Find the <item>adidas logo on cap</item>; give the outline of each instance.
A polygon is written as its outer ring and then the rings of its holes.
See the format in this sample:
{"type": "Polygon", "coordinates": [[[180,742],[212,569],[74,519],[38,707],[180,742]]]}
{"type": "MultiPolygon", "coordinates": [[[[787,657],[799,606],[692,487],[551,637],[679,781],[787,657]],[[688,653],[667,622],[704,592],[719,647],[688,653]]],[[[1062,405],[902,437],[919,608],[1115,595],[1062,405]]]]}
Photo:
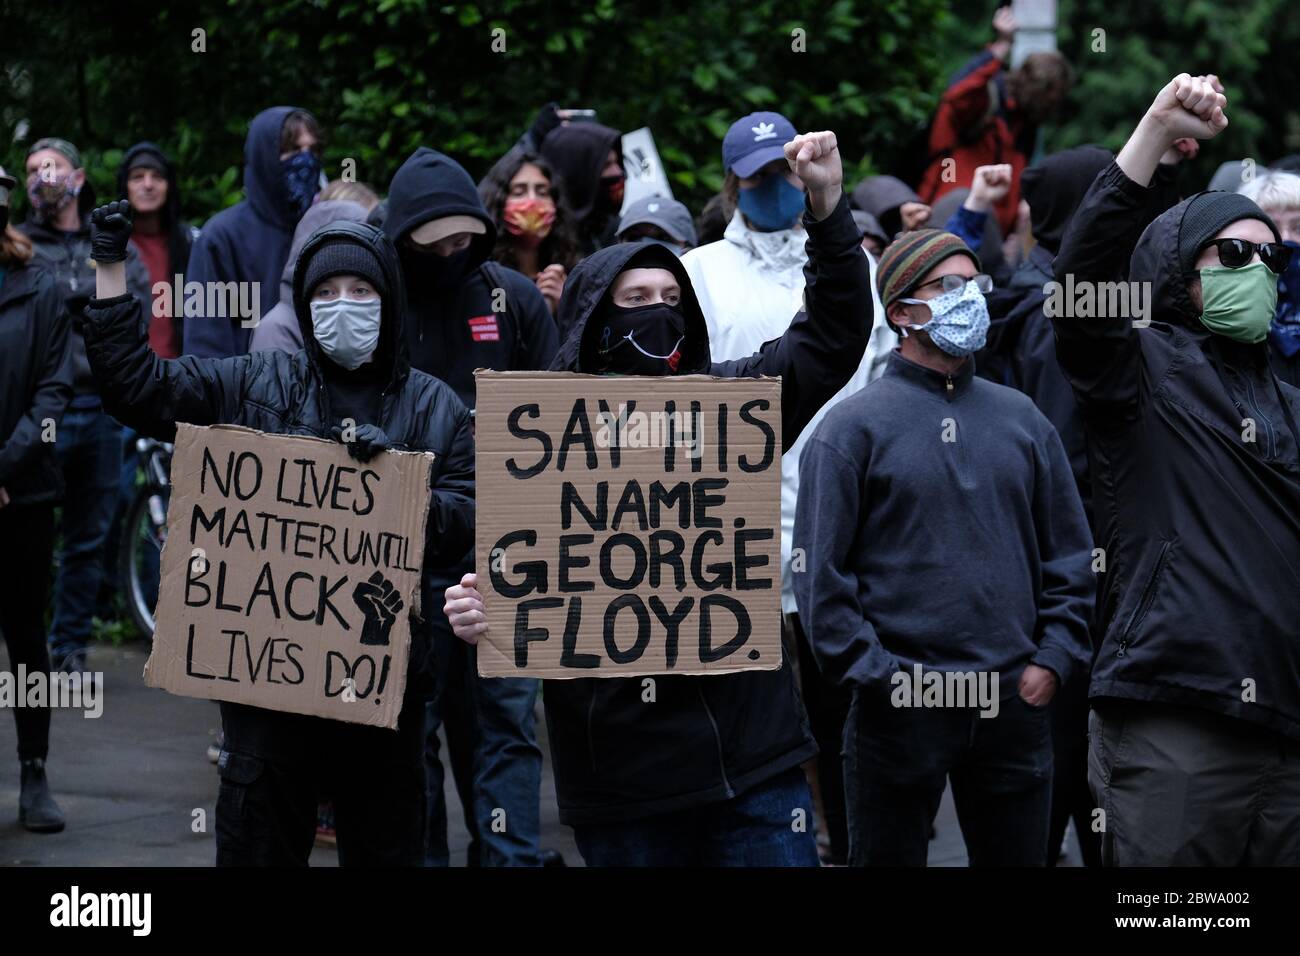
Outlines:
{"type": "Polygon", "coordinates": [[[774,123],[764,122],[760,121],[758,125],[750,128],[755,133],[754,142],[759,142],[764,140],[777,138],[774,123]]]}

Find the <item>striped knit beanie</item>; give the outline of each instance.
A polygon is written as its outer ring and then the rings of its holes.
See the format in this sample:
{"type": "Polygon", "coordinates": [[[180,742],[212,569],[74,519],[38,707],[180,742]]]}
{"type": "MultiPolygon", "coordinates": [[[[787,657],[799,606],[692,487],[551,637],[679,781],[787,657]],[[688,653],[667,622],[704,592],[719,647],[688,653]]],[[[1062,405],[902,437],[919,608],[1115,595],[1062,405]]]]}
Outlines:
{"type": "Polygon", "coordinates": [[[877,269],[877,284],[882,305],[888,307],[892,302],[909,294],[935,265],[948,257],[959,254],[968,256],[978,269],[980,265],[978,257],[954,234],[937,229],[927,228],[904,233],[883,251],[877,269]]]}

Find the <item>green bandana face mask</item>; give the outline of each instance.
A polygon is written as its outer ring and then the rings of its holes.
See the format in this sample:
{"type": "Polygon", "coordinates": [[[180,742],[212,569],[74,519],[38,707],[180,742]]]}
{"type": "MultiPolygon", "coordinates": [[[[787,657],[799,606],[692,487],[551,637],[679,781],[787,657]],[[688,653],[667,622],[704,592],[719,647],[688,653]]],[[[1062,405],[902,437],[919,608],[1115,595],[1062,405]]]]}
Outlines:
{"type": "Polygon", "coordinates": [[[1277,276],[1261,261],[1237,268],[1207,267],[1200,270],[1203,304],[1202,323],[1212,331],[1245,343],[1258,343],[1266,338],[1277,307],[1277,276]]]}

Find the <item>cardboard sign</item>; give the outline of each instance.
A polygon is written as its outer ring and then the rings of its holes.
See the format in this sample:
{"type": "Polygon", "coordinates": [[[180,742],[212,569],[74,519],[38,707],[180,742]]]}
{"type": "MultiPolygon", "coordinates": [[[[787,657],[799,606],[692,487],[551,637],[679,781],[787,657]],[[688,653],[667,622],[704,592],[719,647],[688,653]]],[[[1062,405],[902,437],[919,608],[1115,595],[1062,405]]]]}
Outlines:
{"type": "Polygon", "coordinates": [[[633,203],[644,197],[655,195],[673,198],[672,190],[649,128],[645,127],[623,134],[621,141],[626,178],[623,203],[619,213],[626,211],[633,203]]]}
{"type": "Polygon", "coordinates": [[[780,555],[781,420],[779,379],[722,379],[699,375],[660,378],[476,371],[477,569],[490,630],[478,645],[478,669],[482,676],[609,677],[650,674],[707,674],[780,667],[780,555]]]}
{"type": "Polygon", "coordinates": [[[267,434],[233,426],[199,427],[178,423],[171,473],[172,485],[153,648],[145,669],[145,683],[179,695],[237,702],[271,709],[394,728],[402,705],[410,640],[409,613],[418,610],[432,454],[387,452],[364,464],[351,459],[342,444],[319,439],[267,434]]]}

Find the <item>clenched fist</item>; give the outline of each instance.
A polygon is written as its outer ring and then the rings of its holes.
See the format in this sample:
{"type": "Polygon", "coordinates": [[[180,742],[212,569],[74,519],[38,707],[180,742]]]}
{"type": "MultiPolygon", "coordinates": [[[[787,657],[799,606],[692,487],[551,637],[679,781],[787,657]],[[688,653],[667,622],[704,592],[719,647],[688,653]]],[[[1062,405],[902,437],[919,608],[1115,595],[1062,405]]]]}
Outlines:
{"type": "Polygon", "coordinates": [[[132,213],[129,201],[121,200],[98,207],[91,214],[91,258],[97,262],[104,263],[123,262],[127,257],[127,245],[133,229],[132,213]]]}
{"type": "Polygon", "coordinates": [[[798,135],[784,146],[784,155],[790,167],[803,183],[809,194],[809,202],[814,216],[819,220],[825,218],[839,202],[843,177],[841,157],[838,149],[836,135],[829,130],[798,135]]]}
{"type": "Polygon", "coordinates": [[[1176,140],[1186,137],[1202,140],[1214,137],[1229,124],[1225,112],[1227,101],[1223,86],[1216,75],[1194,76],[1182,73],[1171,80],[1157,95],[1147,112],[1147,116],[1162,128],[1170,145],[1176,140]]]}
{"type": "Polygon", "coordinates": [[[471,571],[462,577],[460,584],[451,586],[446,590],[444,610],[455,635],[460,639],[470,644],[477,644],[482,634],[486,633],[488,629],[482,596],[477,589],[477,575],[471,571]]]}
{"type": "Polygon", "coordinates": [[[997,164],[977,167],[973,176],[970,192],[964,205],[973,211],[986,212],[1007,194],[1012,183],[1012,168],[1010,164],[997,164]]]}

